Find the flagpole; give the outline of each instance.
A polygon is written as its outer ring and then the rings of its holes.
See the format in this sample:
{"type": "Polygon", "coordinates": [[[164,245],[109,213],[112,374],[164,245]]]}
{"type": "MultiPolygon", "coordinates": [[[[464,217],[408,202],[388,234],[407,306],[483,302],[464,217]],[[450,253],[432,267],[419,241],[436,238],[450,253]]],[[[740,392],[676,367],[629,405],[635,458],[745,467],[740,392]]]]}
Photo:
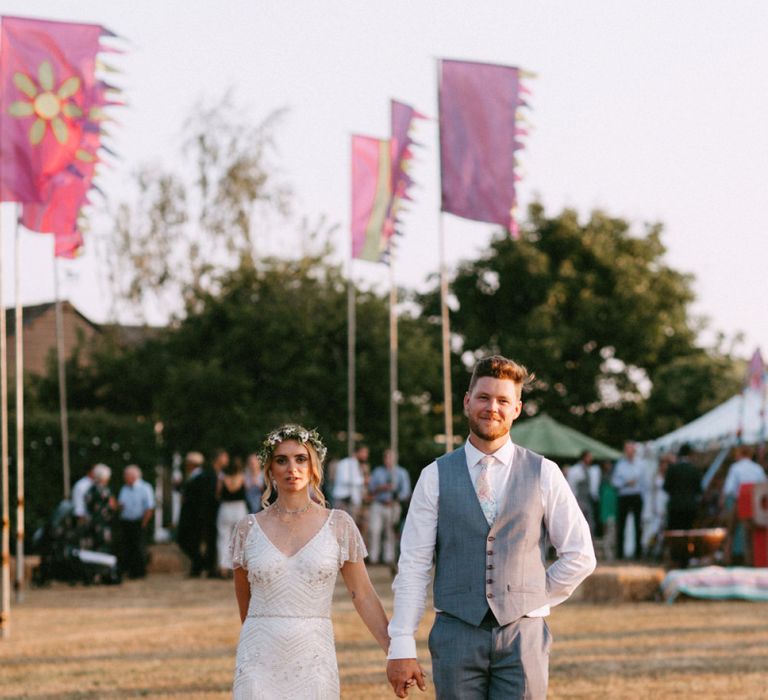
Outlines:
{"type": "Polygon", "coordinates": [[[450,327],[449,310],[447,302],[448,291],[447,268],[445,258],[445,243],[444,236],[443,215],[439,212],[438,241],[440,268],[440,287],[442,331],[443,386],[444,390],[444,415],[446,447],[446,452],[453,450],[453,417],[450,349],[450,327]]]}
{"type": "Polygon", "coordinates": [[[60,400],[60,418],[62,445],[63,489],[64,498],[68,500],[70,493],[69,431],[68,422],[67,399],[63,328],[63,315],[59,287],[59,262],[54,251],[54,274],[55,308],[57,343],[58,376],[60,400]]]}
{"type": "MultiPolygon", "coordinates": [[[[21,273],[21,238],[17,214],[14,218],[15,234],[15,356],[16,432],[16,470],[17,480],[16,561],[15,602],[20,603],[24,597],[25,559],[24,543],[25,531],[25,488],[24,477],[25,461],[24,438],[24,373],[23,312],[20,281],[21,273]]],[[[15,211],[18,205],[14,205],[15,211]]]]}
{"type": "MultiPolygon", "coordinates": [[[[7,405],[8,401],[7,386],[7,358],[6,313],[3,296],[4,271],[3,266],[3,236],[0,228],[0,403],[0,449],[2,453],[0,459],[0,469],[2,476],[2,570],[0,577],[0,638],[10,638],[10,535],[9,480],[8,439],[8,426],[7,405]]],[[[0,219],[2,216],[2,207],[0,207],[0,219]]]]}
{"type": "MultiPolygon", "coordinates": [[[[438,116],[438,173],[441,179],[440,190],[440,205],[438,209],[438,249],[440,272],[440,296],[442,344],[444,427],[446,452],[453,450],[453,423],[452,388],[450,350],[450,321],[447,301],[448,289],[447,270],[445,256],[444,220],[442,206],[443,193],[442,188],[442,152],[440,139],[441,133],[441,127],[440,116],[438,116]]],[[[442,62],[439,58],[436,62],[437,76],[437,114],[440,115],[442,62]]]]}
{"type": "Polygon", "coordinates": [[[347,456],[351,456],[355,449],[356,422],[355,417],[356,406],[355,402],[356,386],[356,296],[353,275],[354,260],[350,258],[347,291],[348,351],[347,355],[348,365],[348,410],[347,433],[347,456]]]}
{"type": "Polygon", "coordinates": [[[395,279],[395,253],[393,243],[390,239],[389,273],[390,289],[389,305],[390,357],[390,447],[392,452],[394,465],[398,464],[399,441],[398,408],[397,396],[398,392],[398,330],[397,307],[397,289],[395,279]]]}

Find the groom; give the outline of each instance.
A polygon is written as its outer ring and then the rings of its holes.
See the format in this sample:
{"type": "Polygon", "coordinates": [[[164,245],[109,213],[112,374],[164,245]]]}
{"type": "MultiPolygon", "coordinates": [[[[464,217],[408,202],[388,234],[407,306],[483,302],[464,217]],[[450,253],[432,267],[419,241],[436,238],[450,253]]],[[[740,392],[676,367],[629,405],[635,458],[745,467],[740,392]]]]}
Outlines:
{"type": "Polygon", "coordinates": [[[392,586],[395,593],[394,614],[389,626],[390,642],[387,673],[396,695],[403,699],[414,684],[425,690],[424,676],[416,657],[415,632],[422,616],[434,557],[435,565],[433,589],[436,618],[428,639],[438,700],[542,699],[546,697],[551,636],[545,620],[552,606],[563,602],[596,566],[589,528],[564,477],[555,463],[511,442],[509,429],[522,410],[521,391],[530,378],[525,368],[499,355],[478,361],[464,399],[464,411],[469,423],[469,438],[465,445],[425,467],[414,490],[401,541],[399,572],[392,586]],[[547,536],[557,552],[557,560],[547,568],[544,560],[547,536]]]}

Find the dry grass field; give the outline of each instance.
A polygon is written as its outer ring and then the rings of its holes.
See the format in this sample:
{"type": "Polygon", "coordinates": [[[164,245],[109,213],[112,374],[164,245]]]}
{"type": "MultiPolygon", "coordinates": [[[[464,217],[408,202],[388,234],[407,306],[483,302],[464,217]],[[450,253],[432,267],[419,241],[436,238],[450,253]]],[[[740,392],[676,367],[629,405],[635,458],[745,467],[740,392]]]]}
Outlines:
{"type": "MultiPolygon", "coordinates": [[[[12,609],[11,639],[0,641],[0,698],[32,698],[56,700],[114,698],[228,698],[239,622],[229,581],[188,580],[179,574],[155,574],[142,582],[130,581],[116,587],[72,587],[62,584],[27,591],[25,601],[12,609]]],[[[644,698],[747,699],[768,698],[768,604],[681,601],[671,605],[660,603],[589,604],[569,603],[557,608],[549,620],[555,639],[551,664],[550,698],[644,698]]],[[[340,583],[334,618],[344,699],[369,700],[394,697],[385,682],[383,655],[363,629],[340,583]]],[[[388,608],[391,604],[388,572],[378,567],[371,575],[388,608]]],[[[427,660],[425,637],[431,620],[425,619],[419,635],[422,660],[427,660]]],[[[426,694],[412,690],[411,698],[434,698],[431,688],[426,694]]]]}

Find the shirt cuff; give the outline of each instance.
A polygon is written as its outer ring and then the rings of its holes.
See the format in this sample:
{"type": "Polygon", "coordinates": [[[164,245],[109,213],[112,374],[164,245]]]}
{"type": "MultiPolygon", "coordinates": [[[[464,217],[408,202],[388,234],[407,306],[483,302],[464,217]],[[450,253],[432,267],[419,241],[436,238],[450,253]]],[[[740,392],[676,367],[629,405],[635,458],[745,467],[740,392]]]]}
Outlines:
{"type": "Polygon", "coordinates": [[[389,651],[387,657],[389,659],[417,658],[415,637],[408,635],[392,637],[390,641],[389,651]]]}

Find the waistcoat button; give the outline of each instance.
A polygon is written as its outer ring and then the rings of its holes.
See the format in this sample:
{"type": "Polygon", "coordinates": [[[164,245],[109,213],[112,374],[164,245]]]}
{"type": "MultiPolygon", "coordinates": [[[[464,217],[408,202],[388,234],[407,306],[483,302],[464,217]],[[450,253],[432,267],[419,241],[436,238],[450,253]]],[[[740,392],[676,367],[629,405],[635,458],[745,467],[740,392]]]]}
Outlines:
{"type": "Polygon", "coordinates": [[[487,584],[493,584],[494,582],[494,580],[492,579],[487,579],[487,584]]]}
{"type": "Polygon", "coordinates": [[[487,538],[489,542],[491,542],[495,541],[495,536],[490,536],[487,538]]]}
{"type": "Polygon", "coordinates": [[[493,550],[488,550],[486,554],[490,556],[493,555],[493,550]]]}
{"type": "Polygon", "coordinates": [[[487,593],[487,598],[490,599],[494,597],[492,593],[487,593]]]}

